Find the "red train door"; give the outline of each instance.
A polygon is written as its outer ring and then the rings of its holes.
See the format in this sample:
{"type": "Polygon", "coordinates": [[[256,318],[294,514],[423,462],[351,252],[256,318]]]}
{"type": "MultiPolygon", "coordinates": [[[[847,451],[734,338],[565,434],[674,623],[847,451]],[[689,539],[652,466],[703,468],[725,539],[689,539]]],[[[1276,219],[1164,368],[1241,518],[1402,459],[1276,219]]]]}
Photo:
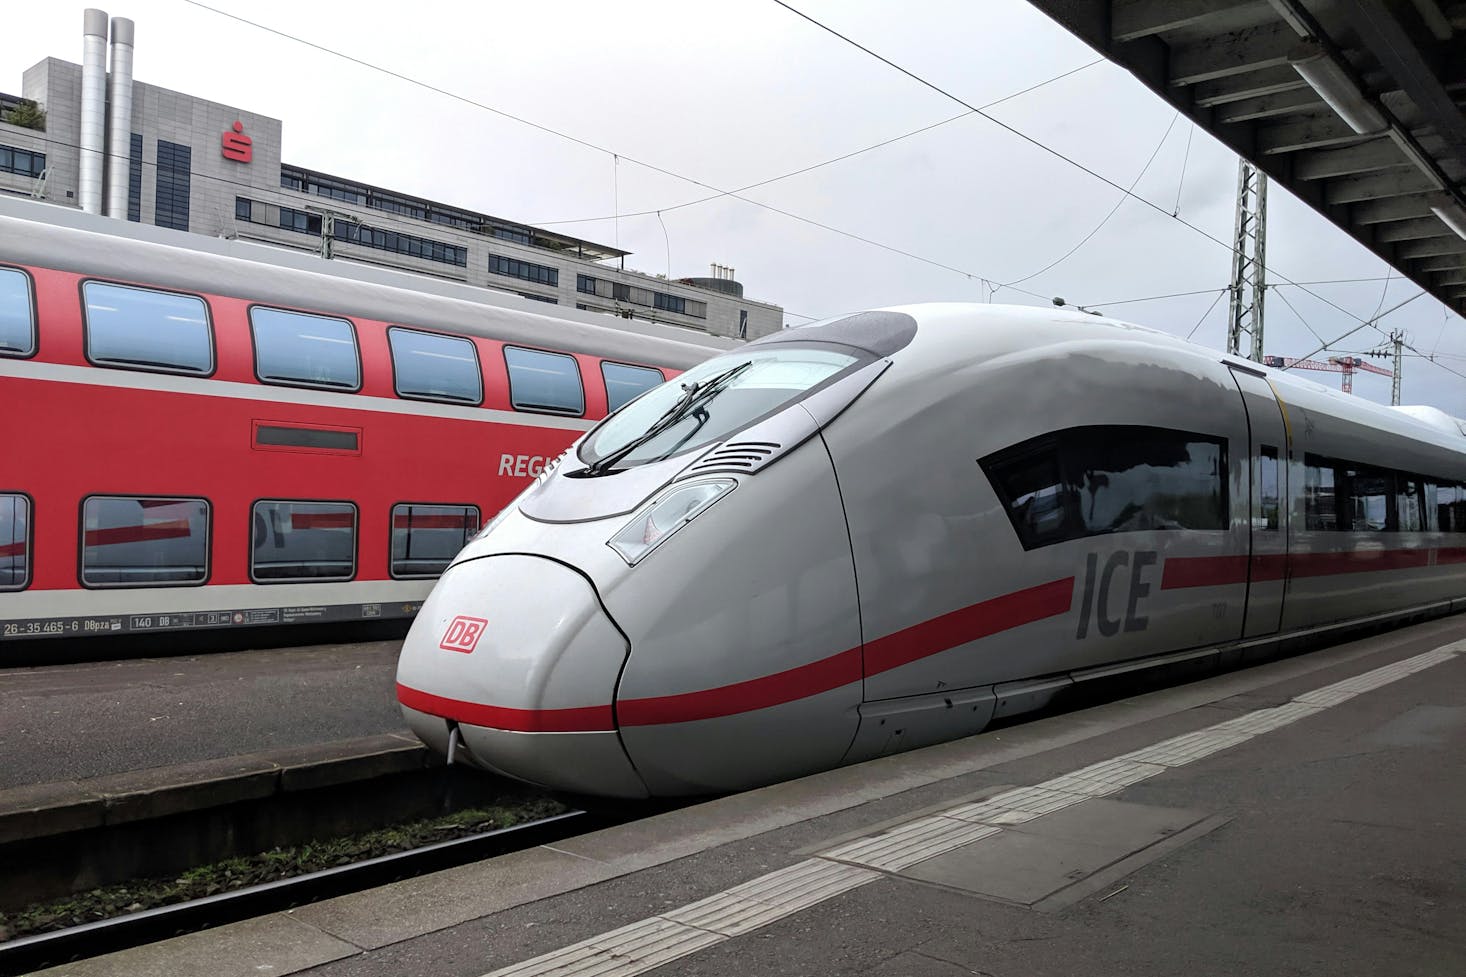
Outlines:
{"type": "Polygon", "coordinates": [[[1280,627],[1286,583],[1289,506],[1287,486],[1288,436],[1283,410],[1264,373],[1229,363],[1246,408],[1249,430],[1246,461],[1249,474],[1248,518],[1250,530],[1247,603],[1243,637],[1252,637],[1276,633],[1280,627]]]}

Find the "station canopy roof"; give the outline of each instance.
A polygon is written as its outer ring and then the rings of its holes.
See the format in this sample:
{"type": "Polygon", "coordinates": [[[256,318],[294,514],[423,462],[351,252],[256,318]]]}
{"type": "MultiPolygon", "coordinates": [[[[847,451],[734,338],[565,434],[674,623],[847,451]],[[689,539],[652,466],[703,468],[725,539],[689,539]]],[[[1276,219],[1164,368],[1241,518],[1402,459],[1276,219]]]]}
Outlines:
{"type": "Polygon", "coordinates": [[[1037,8],[1128,71],[1210,133],[1310,205],[1407,278],[1460,314],[1466,313],[1466,120],[1466,2],[1455,0],[1029,0],[1037,8]]]}

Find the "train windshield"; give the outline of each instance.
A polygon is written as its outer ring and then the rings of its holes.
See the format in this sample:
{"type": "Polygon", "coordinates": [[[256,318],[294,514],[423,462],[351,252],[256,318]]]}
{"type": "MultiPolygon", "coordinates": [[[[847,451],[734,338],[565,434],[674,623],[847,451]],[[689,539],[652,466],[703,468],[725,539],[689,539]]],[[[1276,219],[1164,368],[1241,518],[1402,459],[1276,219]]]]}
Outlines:
{"type": "Polygon", "coordinates": [[[705,362],[640,397],[601,424],[585,441],[578,454],[588,466],[585,475],[595,475],[661,460],[718,441],[806,395],[859,361],[856,355],[828,348],[813,348],[781,344],[726,353],[705,362]]]}

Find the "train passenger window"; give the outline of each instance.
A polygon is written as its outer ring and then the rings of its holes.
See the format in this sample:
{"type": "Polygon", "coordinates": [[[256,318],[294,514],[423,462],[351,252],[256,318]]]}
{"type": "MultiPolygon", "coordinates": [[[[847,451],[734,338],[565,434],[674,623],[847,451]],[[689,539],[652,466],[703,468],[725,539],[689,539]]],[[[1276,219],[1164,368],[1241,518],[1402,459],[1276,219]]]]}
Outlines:
{"type": "Polygon", "coordinates": [[[256,375],[265,382],[336,388],[354,391],[361,387],[361,374],[355,334],[351,323],[345,319],[260,307],[251,307],[249,311],[255,349],[256,375]]]}
{"type": "Polygon", "coordinates": [[[1209,436],[1142,426],[1096,426],[1071,429],[1029,440],[981,460],[1026,550],[1066,540],[1119,532],[1171,530],[1223,530],[1227,524],[1226,481],[1227,466],[1224,440],[1209,436]]]}
{"type": "Polygon", "coordinates": [[[250,568],[251,578],[257,582],[288,580],[326,581],[351,579],[355,572],[357,508],[353,503],[290,501],[261,501],[254,504],[252,515],[252,551],[250,568]]]}
{"type": "Polygon", "coordinates": [[[86,353],[89,360],[100,365],[170,372],[206,374],[213,372],[213,346],[207,306],[203,299],[195,296],[87,280],[83,285],[86,332],[86,353]]]}
{"type": "Polygon", "coordinates": [[[608,412],[613,412],[643,393],[663,383],[666,379],[660,370],[602,361],[601,368],[608,399],[608,412]]]}
{"type": "Polygon", "coordinates": [[[1309,530],[1330,531],[1340,529],[1336,494],[1334,461],[1310,454],[1305,456],[1305,481],[1304,490],[1305,512],[1305,528],[1309,530]]]}
{"type": "Polygon", "coordinates": [[[81,582],[88,587],[173,586],[202,584],[208,577],[210,506],[205,499],[102,496],[92,496],[83,501],[81,582]]]}
{"type": "Polygon", "coordinates": [[[1355,532],[1376,531],[1385,531],[1390,528],[1391,511],[1392,479],[1389,472],[1360,466],[1350,465],[1343,470],[1340,481],[1347,504],[1341,514],[1341,522],[1347,520],[1347,528],[1355,532]]]}
{"type": "Polygon", "coordinates": [[[452,401],[477,405],[482,402],[482,380],[474,344],[467,339],[392,327],[388,331],[393,363],[395,388],[398,396],[452,401]]]}
{"type": "Polygon", "coordinates": [[[23,590],[29,582],[30,554],[30,503],[26,496],[14,493],[0,494],[0,590],[23,590]]]}
{"type": "Polygon", "coordinates": [[[1466,532],[1466,488],[1458,483],[1441,483],[1437,488],[1437,509],[1438,526],[1441,532],[1466,532]]]}
{"type": "Polygon", "coordinates": [[[478,532],[480,517],[479,509],[473,506],[399,504],[392,508],[390,573],[395,578],[432,577],[441,574],[459,551],[478,532]]]}
{"type": "Polygon", "coordinates": [[[504,351],[509,377],[512,404],[515,409],[520,410],[576,415],[584,414],[584,393],[576,359],[570,355],[506,346],[504,351]]]}
{"type": "Polygon", "coordinates": [[[1435,481],[1426,480],[1422,483],[1423,505],[1421,512],[1423,527],[1425,531],[1434,532],[1440,530],[1440,513],[1439,509],[1440,487],[1435,481]]]}
{"type": "Polygon", "coordinates": [[[30,279],[26,273],[15,269],[0,268],[0,356],[29,356],[36,351],[35,318],[30,279]]]}
{"type": "Polygon", "coordinates": [[[1397,528],[1399,532],[1420,532],[1424,528],[1422,514],[1423,487],[1420,479],[1412,476],[1397,473],[1395,477],[1397,528]]]}

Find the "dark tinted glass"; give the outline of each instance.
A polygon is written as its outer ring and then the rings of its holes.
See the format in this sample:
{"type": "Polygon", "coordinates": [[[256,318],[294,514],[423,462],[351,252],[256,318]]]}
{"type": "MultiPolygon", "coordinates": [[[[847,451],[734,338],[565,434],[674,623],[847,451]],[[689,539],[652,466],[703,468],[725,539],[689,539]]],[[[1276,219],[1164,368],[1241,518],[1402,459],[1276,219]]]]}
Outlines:
{"type": "Polygon", "coordinates": [[[395,577],[426,577],[440,575],[454,557],[478,530],[480,514],[475,506],[420,505],[403,504],[392,507],[391,574],[395,577]]]}
{"type": "Polygon", "coordinates": [[[980,462],[996,489],[1025,548],[1029,549],[1067,540],[1119,532],[1170,530],[1221,530],[1227,526],[1225,441],[1202,435],[1138,426],[1098,426],[1072,429],[1036,438],[990,456],[980,462]]]}
{"type": "Polygon", "coordinates": [[[608,411],[613,412],[642,393],[661,384],[665,378],[659,370],[607,362],[603,362],[601,368],[608,398],[608,411]]]}
{"type": "Polygon", "coordinates": [[[1336,492],[1334,463],[1330,460],[1307,454],[1305,458],[1305,527],[1310,530],[1329,531],[1340,529],[1336,492]]]}
{"type": "Polygon", "coordinates": [[[1390,528],[1392,481],[1389,473],[1360,466],[1350,466],[1344,470],[1344,485],[1349,503],[1346,514],[1349,529],[1353,531],[1384,531],[1390,528]]]}
{"type": "Polygon", "coordinates": [[[91,587],[200,584],[207,578],[209,505],[205,500],[126,497],[90,497],[83,504],[83,551],[81,573],[83,583],[91,587]]]}
{"type": "Polygon", "coordinates": [[[1256,527],[1272,531],[1279,530],[1280,500],[1279,459],[1278,448],[1263,446],[1259,460],[1258,488],[1261,525],[1256,527]]]}
{"type": "Polygon", "coordinates": [[[155,222],[157,226],[183,230],[189,230],[191,167],[191,147],[159,139],[157,146],[156,176],[155,185],[155,222]]]}
{"type": "Polygon", "coordinates": [[[470,340],[391,327],[389,334],[394,370],[396,390],[399,396],[450,400],[476,404],[482,400],[482,384],[475,347],[470,340]]]}
{"type": "Polygon", "coordinates": [[[258,581],[307,579],[318,581],[350,579],[354,574],[356,507],[349,503],[262,501],[253,506],[251,576],[258,581]]]}
{"type": "Polygon", "coordinates": [[[1418,532],[1423,529],[1422,504],[1423,487],[1420,479],[1411,476],[1397,475],[1395,479],[1396,497],[1396,510],[1399,532],[1418,532]]]}
{"type": "Polygon", "coordinates": [[[12,590],[25,588],[29,577],[29,502],[25,496],[13,494],[0,494],[0,590],[12,590]]]}
{"type": "Polygon", "coordinates": [[[584,395],[577,363],[573,356],[505,346],[504,352],[509,375],[512,403],[515,409],[580,415],[584,410],[584,395]]]}
{"type": "Polygon", "coordinates": [[[0,268],[0,355],[29,355],[35,351],[35,335],[30,280],[25,273],[12,269],[0,268]]]}
{"type": "Polygon", "coordinates": [[[92,361],[100,364],[180,372],[209,373],[213,366],[213,351],[206,303],[199,297],[90,281],[84,284],[87,354],[92,361]]]}
{"type": "Polygon", "coordinates": [[[357,389],[361,382],[355,335],[351,325],[347,320],[254,306],[249,313],[254,337],[257,373],[261,380],[267,381],[357,389]]]}

